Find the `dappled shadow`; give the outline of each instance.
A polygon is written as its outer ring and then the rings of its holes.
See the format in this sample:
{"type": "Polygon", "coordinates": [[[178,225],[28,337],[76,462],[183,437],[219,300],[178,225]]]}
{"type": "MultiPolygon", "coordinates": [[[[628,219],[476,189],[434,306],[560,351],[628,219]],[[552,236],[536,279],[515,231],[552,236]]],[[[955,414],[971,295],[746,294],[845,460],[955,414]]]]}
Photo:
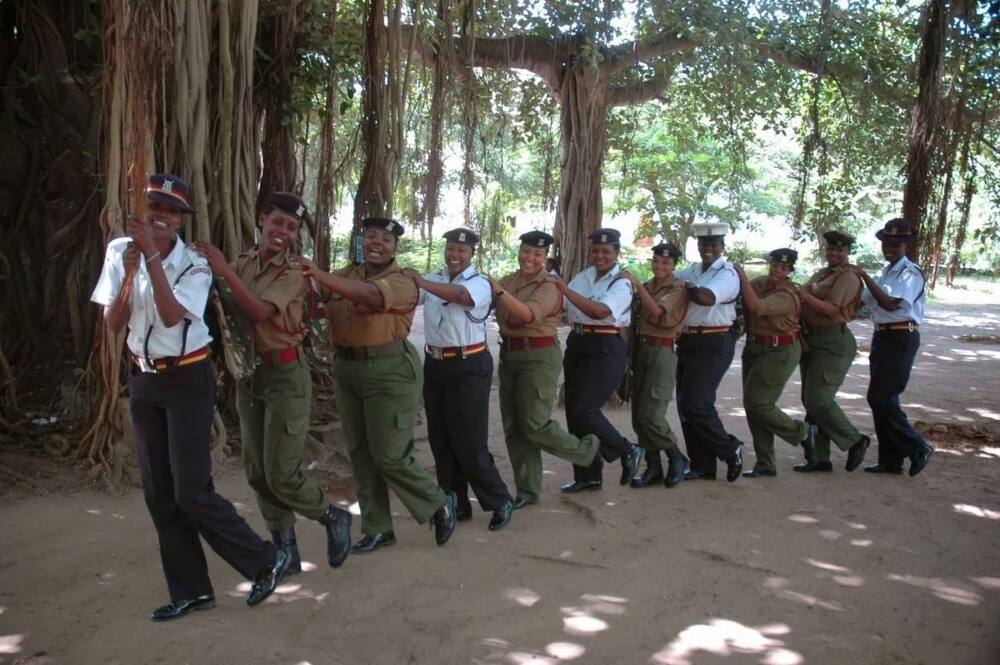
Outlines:
{"type": "Polygon", "coordinates": [[[934,596],[946,601],[961,605],[974,606],[979,605],[984,598],[976,591],[959,586],[961,582],[945,580],[938,578],[928,578],[909,575],[889,574],[886,579],[916,587],[930,590],[934,596]]]}
{"type": "Polygon", "coordinates": [[[676,638],[651,657],[652,662],[664,665],[692,665],[692,659],[699,651],[725,657],[735,654],[752,654],[761,656],[757,662],[767,665],[796,665],[804,662],[802,655],[788,648],[784,638],[792,632],[787,624],[774,624],[756,627],[747,626],[729,619],[713,618],[702,624],[692,625],[680,632],[676,638]]]}

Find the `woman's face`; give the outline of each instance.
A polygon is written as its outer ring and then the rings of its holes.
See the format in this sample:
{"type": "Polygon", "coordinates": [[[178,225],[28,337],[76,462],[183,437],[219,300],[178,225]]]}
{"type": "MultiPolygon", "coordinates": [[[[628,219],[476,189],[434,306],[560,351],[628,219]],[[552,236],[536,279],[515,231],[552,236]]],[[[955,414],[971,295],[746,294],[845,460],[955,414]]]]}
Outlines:
{"type": "Polygon", "coordinates": [[[542,248],[526,244],[521,244],[517,258],[521,273],[527,277],[533,277],[546,268],[547,256],[548,248],[542,248]]]}
{"type": "Polygon", "coordinates": [[[591,266],[594,266],[598,273],[605,273],[611,270],[617,262],[619,254],[612,244],[595,244],[591,244],[590,255],[591,266]]]}
{"type": "Polygon", "coordinates": [[[793,271],[794,268],[789,264],[778,261],[770,262],[768,275],[769,281],[773,284],[777,284],[786,280],[793,271]]]}
{"type": "Polygon", "coordinates": [[[286,248],[295,244],[298,239],[301,222],[277,209],[274,209],[261,217],[261,251],[266,254],[274,255],[279,253],[286,248]]]}
{"type": "Polygon", "coordinates": [[[155,199],[147,198],[144,211],[146,223],[151,224],[154,240],[173,239],[182,223],[182,213],[178,210],[155,199]]]}
{"type": "Polygon", "coordinates": [[[668,256],[654,255],[652,261],[652,270],[654,277],[661,280],[668,278],[673,274],[676,263],[674,259],[668,256]]]}
{"type": "Polygon", "coordinates": [[[397,247],[397,237],[385,229],[370,227],[364,231],[363,240],[363,246],[365,257],[365,262],[376,268],[383,267],[391,263],[394,258],[397,247]]]}
{"type": "Polygon", "coordinates": [[[471,262],[474,255],[474,248],[470,245],[463,243],[447,242],[444,251],[444,257],[447,268],[449,272],[452,276],[458,275],[471,265],[471,262]]]}
{"type": "Polygon", "coordinates": [[[825,250],[826,259],[829,267],[838,267],[846,264],[849,256],[850,250],[848,247],[838,246],[827,244],[825,250]]]}

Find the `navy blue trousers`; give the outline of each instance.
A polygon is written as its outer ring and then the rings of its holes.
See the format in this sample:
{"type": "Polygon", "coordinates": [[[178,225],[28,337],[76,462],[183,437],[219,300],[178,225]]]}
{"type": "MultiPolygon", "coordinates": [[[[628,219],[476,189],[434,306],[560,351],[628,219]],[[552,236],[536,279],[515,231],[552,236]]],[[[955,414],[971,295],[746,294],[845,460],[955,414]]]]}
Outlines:
{"type": "Polygon", "coordinates": [[[488,445],[489,401],[493,370],[493,359],[487,350],[469,356],[438,359],[427,356],[425,360],[423,394],[430,446],[434,457],[437,480],[442,489],[457,493],[459,506],[469,506],[468,491],[470,484],[483,511],[496,511],[503,501],[512,498],[498,471],[488,445]]]}
{"type": "Polygon", "coordinates": [[[926,447],[926,442],[912,427],[900,404],[899,396],[905,391],[920,343],[919,331],[897,330],[874,331],[870,354],[870,382],[866,397],[872,413],[878,444],[878,463],[898,467],[904,460],[926,447]]]}
{"type": "Polygon", "coordinates": [[[631,443],[610,423],[601,410],[617,389],[624,375],[626,367],[626,343],[620,335],[591,333],[584,334],[573,332],[569,335],[563,361],[565,384],[565,409],[568,431],[579,438],[589,434],[597,435],[600,443],[600,452],[589,467],[574,465],[574,481],[602,481],[603,462],[618,459],[630,449],[631,443]]]}
{"type": "Polygon", "coordinates": [[[134,367],[129,377],[130,410],[136,437],[138,461],[146,503],[157,531],[162,564],[171,600],[183,600],[213,593],[201,541],[202,537],[216,553],[247,579],[253,580],[262,569],[272,563],[276,554],[275,545],[261,539],[238,513],[232,504],[215,491],[211,475],[211,430],[214,409],[215,381],[211,364],[208,360],[161,373],[143,373],[134,367]]]}
{"type": "Polygon", "coordinates": [[[716,474],[717,460],[729,460],[742,443],[726,431],[719,416],[715,405],[718,388],[734,357],[736,337],[731,332],[681,335],[677,346],[678,362],[676,389],[677,396],[676,401],[687,453],[693,470],[709,475],[716,474]]]}

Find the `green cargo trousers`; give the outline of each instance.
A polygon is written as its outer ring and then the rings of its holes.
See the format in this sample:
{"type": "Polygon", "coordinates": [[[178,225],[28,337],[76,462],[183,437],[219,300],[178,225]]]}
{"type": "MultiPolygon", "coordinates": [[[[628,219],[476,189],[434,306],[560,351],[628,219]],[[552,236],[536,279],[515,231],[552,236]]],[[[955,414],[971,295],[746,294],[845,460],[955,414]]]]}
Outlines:
{"type": "Polygon", "coordinates": [[[800,341],[784,346],[770,346],[758,343],[749,338],[742,354],[743,402],[757,458],[755,468],[768,471],[776,471],[774,437],[778,437],[793,445],[798,445],[806,438],[807,427],[804,421],[793,419],[776,405],[790,376],[798,365],[801,355],[800,341]]]}
{"type": "Polygon", "coordinates": [[[337,405],[355,478],[364,534],[373,535],[393,530],[388,491],[390,487],[418,523],[427,523],[436,511],[445,504],[446,496],[430,474],[416,462],[413,432],[423,381],[422,365],[416,350],[409,342],[405,342],[405,352],[393,351],[384,356],[356,360],[337,357],[334,366],[334,376],[337,387],[337,405]]]}
{"type": "Polygon", "coordinates": [[[634,388],[632,404],[632,424],[638,438],[638,443],[645,451],[677,451],[677,440],[667,420],[667,408],[672,400],[676,382],[677,356],[673,348],[666,346],[651,346],[636,339],[634,343],[639,344],[637,363],[634,369],[634,388]]]}
{"type": "Polygon", "coordinates": [[[542,487],[542,468],[541,451],[545,451],[579,466],[589,466],[597,453],[600,444],[596,436],[590,435],[579,438],[570,434],[551,418],[552,406],[557,394],[558,377],[562,368],[561,350],[557,345],[548,348],[511,351],[501,349],[499,369],[500,406],[506,444],[514,474],[517,496],[530,503],[539,501],[542,487]]]}
{"type": "Polygon", "coordinates": [[[836,402],[836,394],[845,379],[855,357],[857,349],[856,340],[848,326],[844,325],[812,330],[804,337],[808,350],[802,353],[800,364],[800,372],[802,387],[802,402],[806,409],[808,421],[817,425],[814,454],[806,461],[813,462],[830,462],[830,446],[831,440],[844,452],[860,440],[862,435],[853,425],[836,402]]]}
{"type": "Polygon", "coordinates": [[[259,366],[251,377],[239,382],[237,386],[237,406],[241,430],[242,456],[247,480],[257,497],[258,506],[269,530],[276,531],[291,527],[296,523],[295,513],[316,521],[327,509],[329,500],[315,479],[305,473],[303,456],[310,414],[312,386],[309,368],[301,356],[296,362],[271,366],[259,366]]]}

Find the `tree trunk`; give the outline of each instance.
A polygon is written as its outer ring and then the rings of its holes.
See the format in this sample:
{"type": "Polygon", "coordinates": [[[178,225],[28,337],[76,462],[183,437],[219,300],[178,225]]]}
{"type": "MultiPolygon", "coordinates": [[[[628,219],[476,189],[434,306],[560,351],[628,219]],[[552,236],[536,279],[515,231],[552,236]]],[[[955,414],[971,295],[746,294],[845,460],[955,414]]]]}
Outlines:
{"type": "Polygon", "coordinates": [[[354,204],[354,220],[355,230],[359,229],[361,220],[368,216],[392,216],[392,175],[395,170],[393,156],[390,146],[392,128],[388,112],[388,91],[386,81],[387,32],[385,28],[385,5],[383,0],[370,0],[366,5],[365,32],[363,62],[364,80],[362,110],[362,140],[364,147],[364,160],[354,204]]]}
{"type": "Polygon", "coordinates": [[[561,156],[560,165],[561,179],[555,229],[561,273],[569,279],[589,264],[589,248],[587,236],[600,226],[602,215],[602,169],[605,151],[608,98],[607,82],[599,70],[582,63],[576,63],[566,67],[560,87],[561,137],[561,156]]]}
{"type": "Polygon", "coordinates": [[[262,150],[262,168],[258,199],[258,209],[263,198],[274,191],[294,191],[297,174],[294,131],[296,124],[287,107],[293,96],[293,75],[296,63],[295,37],[298,25],[298,13],[301,0],[279,3],[274,19],[268,53],[272,59],[270,70],[265,75],[268,82],[264,89],[262,104],[264,115],[262,150]]]}
{"type": "MultiPolygon", "coordinates": [[[[909,222],[919,236],[926,209],[932,181],[931,168],[937,123],[940,78],[948,29],[948,13],[944,0],[929,0],[923,30],[921,51],[919,57],[919,92],[917,101],[912,113],[909,134],[909,149],[906,168],[907,178],[903,194],[903,218],[909,222]]],[[[909,259],[918,261],[918,242],[913,242],[907,246],[909,259]]]]}
{"type": "MultiPolygon", "coordinates": [[[[430,109],[430,133],[425,191],[420,217],[426,238],[433,238],[433,227],[437,212],[440,184],[443,175],[442,142],[444,118],[446,114],[445,103],[448,79],[450,44],[438,50],[434,63],[432,99],[430,109]]],[[[439,0],[437,12],[439,25],[443,26],[439,33],[439,39],[449,40],[452,33],[449,8],[451,0],[439,0]]]]}

